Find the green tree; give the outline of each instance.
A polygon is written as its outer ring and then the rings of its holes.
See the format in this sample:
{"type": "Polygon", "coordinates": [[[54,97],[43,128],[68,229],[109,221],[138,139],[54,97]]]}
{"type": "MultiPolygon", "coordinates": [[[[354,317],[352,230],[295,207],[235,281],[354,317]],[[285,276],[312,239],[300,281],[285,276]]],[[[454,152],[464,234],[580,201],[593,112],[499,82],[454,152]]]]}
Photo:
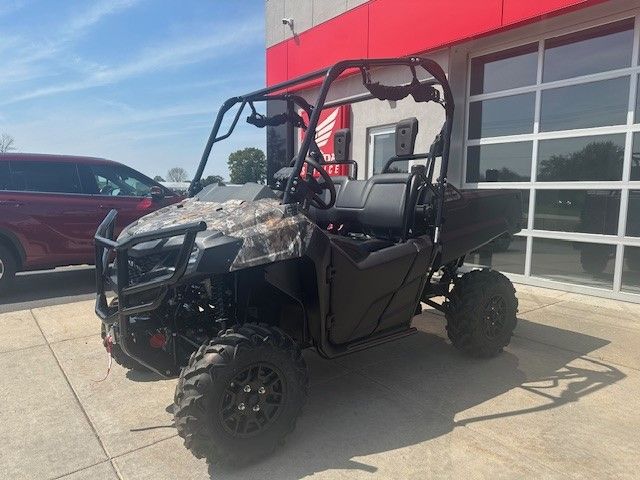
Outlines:
{"type": "Polygon", "coordinates": [[[200,183],[203,187],[213,184],[222,185],[224,185],[224,180],[222,176],[218,175],[209,175],[201,180],[200,183]]]}
{"type": "Polygon", "coordinates": [[[243,184],[249,182],[264,183],[266,179],[266,161],[264,152],[258,148],[248,147],[241,150],[236,151],[230,154],[228,160],[228,164],[230,175],[230,182],[234,184],[243,184]]]}
{"type": "Polygon", "coordinates": [[[156,175],[153,179],[154,181],[159,182],[163,182],[165,181],[163,177],[159,175],[156,175]]]}

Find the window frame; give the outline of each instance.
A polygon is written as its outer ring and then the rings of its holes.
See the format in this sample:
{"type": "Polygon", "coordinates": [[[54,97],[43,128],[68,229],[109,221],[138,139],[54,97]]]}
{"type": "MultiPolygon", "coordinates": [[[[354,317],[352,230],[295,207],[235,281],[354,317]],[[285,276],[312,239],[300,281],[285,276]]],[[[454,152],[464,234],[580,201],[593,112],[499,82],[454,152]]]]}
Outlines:
{"type": "Polygon", "coordinates": [[[460,173],[460,183],[463,189],[498,189],[503,188],[529,191],[529,206],[527,223],[519,235],[527,238],[527,245],[524,275],[513,274],[514,279],[520,278],[531,284],[545,286],[562,285],[563,289],[638,301],[639,295],[625,292],[621,290],[625,246],[640,247],[640,237],[626,237],[627,218],[630,190],[640,190],[640,180],[630,181],[633,134],[640,131],[640,118],[635,118],[636,98],[640,98],[638,83],[640,76],[639,46],[640,40],[640,9],[634,9],[562,28],[558,28],[539,34],[533,34],[485,48],[469,49],[466,56],[466,82],[464,86],[465,97],[462,126],[462,145],[460,173]],[[626,19],[633,19],[633,39],[631,63],[629,67],[547,82],[542,81],[545,40],[612,24],[626,19]],[[626,122],[619,125],[541,132],[540,121],[542,92],[549,89],[582,84],[622,77],[629,77],[629,86],[626,122]],[[566,181],[537,182],[539,141],[612,134],[625,134],[622,178],[618,181],[566,181]],[[611,235],[539,230],[534,229],[536,197],[536,190],[620,190],[621,194],[617,234],[611,235]],[[576,283],[556,282],[531,275],[531,266],[533,238],[543,238],[582,243],[597,243],[614,245],[616,249],[613,289],[605,289],[576,283]],[[495,92],[471,94],[471,65],[472,59],[538,42],[538,60],[535,84],[495,92]],[[533,133],[475,139],[469,139],[469,107],[472,102],[531,92],[535,93],[534,129],[533,133]],[[527,182],[467,182],[467,155],[469,146],[507,143],[532,141],[531,179],[527,182]]]}
{"type": "Polygon", "coordinates": [[[387,124],[383,125],[380,125],[367,128],[367,152],[366,179],[370,178],[374,175],[373,171],[374,165],[375,136],[381,135],[394,134],[395,132],[395,124],[387,124]]]}

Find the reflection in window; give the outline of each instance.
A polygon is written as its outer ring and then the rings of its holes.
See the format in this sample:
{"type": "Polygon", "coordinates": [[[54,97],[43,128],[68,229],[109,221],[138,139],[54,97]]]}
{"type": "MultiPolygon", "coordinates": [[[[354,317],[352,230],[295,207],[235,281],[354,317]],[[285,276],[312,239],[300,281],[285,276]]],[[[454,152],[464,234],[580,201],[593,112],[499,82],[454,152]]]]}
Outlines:
{"type": "Polygon", "coordinates": [[[535,84],[537,72],[537,57],[538,45],[535,43],[479,57],[473,58],[471,62],[471,95],[503,90],[535,84]]]}
{"type": "Polygon", "coordinates": [[[0,190],[9,190],[12,188],[11,185],[9,163],[5,161],[0,161],[0,190]]]}
{"type": "Polygon", "coordinates": [[[531,269],[533,275],[557,281],[611,289],[613,285],[613,272],[615,256],[615,246],[590,243],[573,242],[551,239],[533,238],[531,269]]]}
{"type": "Polygon", "coordinates": [[[520,94],[489,100],[473,102],[469,104],[469,138],[476,139],[483,137],[489,137],[529,133],[533,133],[535,93],[520,94]]]}
{"type": "Polygon", "coordinates": [[[633,40],[634,19],[632,18],[610,24],[547,40],[545,46],[543,73],[543,81],[547,82],[605,71],[629,67],[631,63],[633,40]]]}
{"type": "Polygon", "coordinates": [[[540,131],[549,131],[625,124],[628,104],[629,86],[629,77],[618,78],[546,90],[542,92],[540,131]]]}
{"type": "Polygon", "coordinates": [[[508,182],[529,181],[531,176],[532,142],[514,142],[512,143],[470,146],[467,153],[467,165],[466,182],[508,182]]]}
{"type": "Polygon", "coordinates": [[[624,246],[624,259],[622,275],[622,291],[640,294],[640,247],[624,246]]]}
{"type": "Polygon", "coordinates": [[[528,228],[529,209],[530,199],[530,190],[521,190],[522,208],[522,213],[523,219],[522,228],[528,228]]]}
{"type": "Polygon", "coordinates": [[[634,133],[633,139],[631,163],[630,180],[635,181],[640,180],[640,133],[634,133]]]}
{"type": "Polygon", "coordinates": [[[474,265],[490,267],[496,270],[509,273],[524,274],[524,268],[526,252],[526,237],[516,236],[505,234],[486,245],[478,250],[471,253],[466,257],[466,263],[474,265]]]}
{"type": "Polygon", "coordinates": [[[81,193],[81,188],[76,166],[74,163],[62,163],[30,161],[28,162],[11,162],[12,177],[14,188],[19,191],[43,192],[58,193],[81,193]]]}
{"type": "Polygon", "coordinates": [[[539,142],[537,181],[543,181],[621,181],[625,142],[625,134],[586,137],[581,137],[552,140],[543,140],[539,142]]]}
{"type": "MultiPolygon", "coordinates": [[[[395,132],[386,133],[374,134],[373,143],[373,175],[381,173],[388,160],[395,156],[395,132]]],[[[408,161],[402,161],[398,162],[394,162],[389,168],[388,173],[408,172],[408,161]]]]}
{"type": "Polygon", "coordinates": [[[536,194],[534,228],[541,230],[575,232],[613,235],[617,234],[620,203],[620,190],[537,190],[536,194]]]}
{"type": "Polygon", "coordinates": [[[640,190],[630,190],[629,195],[626,228],[626,236],[640,237],[640,190]]]}

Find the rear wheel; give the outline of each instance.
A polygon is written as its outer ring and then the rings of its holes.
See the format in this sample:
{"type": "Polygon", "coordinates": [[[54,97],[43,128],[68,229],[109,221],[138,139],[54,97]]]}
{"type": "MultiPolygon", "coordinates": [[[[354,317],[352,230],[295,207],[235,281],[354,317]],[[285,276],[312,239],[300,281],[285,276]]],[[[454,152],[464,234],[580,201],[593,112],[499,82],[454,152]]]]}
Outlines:
{"type": "Polygon", "coordinates": [[[15,257],[12,251],[4,245],[0,244],[0,293],[3,293],[12,282],[16,272],[17,264],[15,257]]]}
{"type": "Polygon", "coordinates": [[[209,462],[243,464],[253,461],[271,452],[293,429],[307,395],[308,374],[306,364],[296,343],[279,328],[255,324],[246,324],[229,330],[200,347],[181,373],[174,399],[174,415],[176,427],[186,446],[197,458],[206,458],[209,462]]]}
{"type": "Polygon", "coordinates": [[[518,301],[515,295],[515,290],[510,280],[498,272],[490,270],[475,270],[464,275],[456,282],[446,303],[447,333],[449,338],[454,346],[465,353],[478,357],[491,357],[497,355],[509,343],[517,322],[516,318],[518,301]]]}
{"type": "Polygon", "coordinates": [[[584,271],[593,275],[599,275],[604,271],[611,257],[610,253],[599,245],[584,244],[581,249],[580,256],[581,265],[584,271]]]}

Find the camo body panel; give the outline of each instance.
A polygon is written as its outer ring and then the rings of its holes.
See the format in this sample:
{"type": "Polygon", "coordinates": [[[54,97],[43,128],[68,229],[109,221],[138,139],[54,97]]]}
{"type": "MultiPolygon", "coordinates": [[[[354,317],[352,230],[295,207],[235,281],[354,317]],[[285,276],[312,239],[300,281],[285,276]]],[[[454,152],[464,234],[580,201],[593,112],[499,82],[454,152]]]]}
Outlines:
{"type": "Polygon", "coordinates": [[[230,200],[223,202],[206,202],[191,198],[179,203],[163,208],[141,218],[122,232],[121,236],[138,234],[199,221],[207,222],[207,231],[217,231],[226,236],[243,239],[243,243],[230,268],[231,271],[263,264],[302,256],[306,250],[313,232],[316,227],[298,208],[296,204],[282,205],[277,199],[263,199],[250,202],[238,200],[230,200]]]}

